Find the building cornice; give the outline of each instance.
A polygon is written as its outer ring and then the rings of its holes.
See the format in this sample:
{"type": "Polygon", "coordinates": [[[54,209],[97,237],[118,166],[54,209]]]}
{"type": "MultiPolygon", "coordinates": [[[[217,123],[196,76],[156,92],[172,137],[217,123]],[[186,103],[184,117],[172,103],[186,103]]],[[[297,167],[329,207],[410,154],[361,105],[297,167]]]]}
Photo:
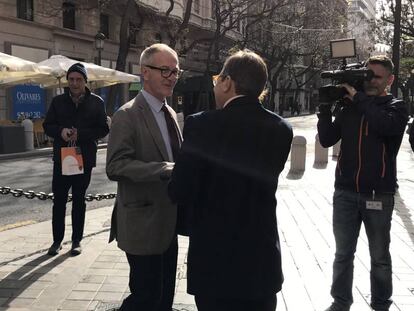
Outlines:
{"type": "Polygon", "coordinates": [[[54,26],[53,28],[52,26],[52,31],[53,35],[58,36],[74,39],[74,40],[78,40],[85,41],[91,43],[95,40],[93,35],[87,34],[80,31],[63,28],[61,28],[54,26]]]}
{"type": "MultiPolygon", "coordinates": [[[[4,16],[0,16],[0,20],[3,20],[7,22],[17,23],[18,24],[34,28],[34,29],[39,28],[43,28],[43,29],[51,31],[53,35],[61,36],[89,42],[94,42],[94,35],[88,34],[77,30],[67,29],[65,28],[38,22],[34,21],[29,21],[22,19],[14,17],[4,16]]],[[[1,32],[7,33],[14,34],[13,29],[7,30],[3,28],[1,32]]]]}

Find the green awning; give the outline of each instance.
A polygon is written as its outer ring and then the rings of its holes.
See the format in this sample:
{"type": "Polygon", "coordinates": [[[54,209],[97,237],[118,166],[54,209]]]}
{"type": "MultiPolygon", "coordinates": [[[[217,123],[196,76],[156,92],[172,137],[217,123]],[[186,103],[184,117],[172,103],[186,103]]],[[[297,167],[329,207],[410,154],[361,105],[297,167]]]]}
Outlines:
{"type": "Polygon", "coordinates": [[[142,87],[141,83],[137,82],[134,82],[130,84],[129,91],[139,91],[137,92],[141,91],[142,87]]]}

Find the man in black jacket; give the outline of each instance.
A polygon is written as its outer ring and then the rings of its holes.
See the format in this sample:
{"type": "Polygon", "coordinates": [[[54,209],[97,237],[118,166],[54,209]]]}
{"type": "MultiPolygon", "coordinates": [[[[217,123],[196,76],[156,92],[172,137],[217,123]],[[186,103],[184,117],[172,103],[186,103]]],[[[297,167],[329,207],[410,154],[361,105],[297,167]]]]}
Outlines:
{"type": "Polygon", "coordinates": [[[53,243],[47,253],[52,256],[58,254],[64,237],[65,223],[65,215],[69,189],[72,188],[72,240],[71,255],[77,255],[81,254],[81,242],[83,235],[86,205],[84,197],[90,182],[92,168],[96,165],[97,140],[107,135],[109,131],[103,99],[94,94],[86,87],[87,75],[85,67],[80,63],[76,63],[68,69],[67,76],[69,91],[54,97],[47,113],[43,126],[46,134],[54,139],[53,144],[53,156],[54,164],[53,171],[52,190],[54,194],[52,223],[53,233],[53,243]],[[73,144],[80,149],[83,161],[83,174],[71,175],[62,175],[61,148],[73,144]]]}
{"type": "Polygon", "coordinates": [[[367,60],[367,68],[374,72],[373,80],[364,82],[364,92],[358,92],[352,87],[346,84],[342,85],[347,91],[346,100],[332,123],[332,114],[329,105],[320,105],[318,130],[321,146],[330,147],[341,139],[341,148],[336,169],[335,188],[333,200],[333,228],[336,246],[331,293],[334,301],[327,311],[338,311],[349,310],[352,303],[353,260],[362,221],[368,238],[371,261],[371,307],[378,311],[390,310],[392,290],[392,275],[391,258],[389,250],[390,232],[396,185],[396,158],[402,139],[408,116],[404,102],[394,98],[385,91],[394,81],[392,61],[387,56],[373,56],[367,60]]]}
{"type": "Polygon", "coordinates": [[[283,169],[289,153],[293,134],[290,125],[279,116],[265,109],[259,101],[267,80],[267,68],[261,57],[247,50],[238,52],[227,59],[221,72],[215,79],[214,93],[218,110],[196,114],[187,117],[184,129],[184,141],[174,168],[169,188],[170,197],[181,206],[186,206],[189,222],[188,281],[188,293],[193,294],[199,311],[249,310],[262,311],[274,311],[276,307],[276,294],[281,288],[283,280],[279,239],[277,227],[275,194],[279,175],[283,169]]]}

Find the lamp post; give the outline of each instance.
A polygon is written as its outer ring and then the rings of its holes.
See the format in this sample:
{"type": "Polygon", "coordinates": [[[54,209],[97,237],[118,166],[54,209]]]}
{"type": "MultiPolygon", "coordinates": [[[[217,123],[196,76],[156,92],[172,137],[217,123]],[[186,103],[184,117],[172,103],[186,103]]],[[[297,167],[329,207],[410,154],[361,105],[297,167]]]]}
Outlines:
{"type": "Polygon", "coordinates": [[[106,38],[106,37],[102,32],[98,32],[95,37],[95,47],[98,52],[98,57],[97,62],[100,67],[101,65],[101,54],[104,47],[104,41],[106,38]]]}

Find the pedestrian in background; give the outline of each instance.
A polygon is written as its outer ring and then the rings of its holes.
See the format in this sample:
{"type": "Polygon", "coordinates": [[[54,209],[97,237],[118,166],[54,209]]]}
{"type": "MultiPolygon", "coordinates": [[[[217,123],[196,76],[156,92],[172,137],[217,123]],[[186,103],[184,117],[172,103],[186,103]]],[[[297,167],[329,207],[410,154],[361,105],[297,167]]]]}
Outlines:
{"type": "Polygon", "coordinates": [[[281,264],[281,256],[276,215],[276,200],[275,195],[279,175],[283,169],[289,153],[293,136],[291,126],[279,116],[263,107],[259,99],[262,95],[267,79],[267,66],[259,55],[244,49],[227,58],[219,75],[214,77],[214,90],[217,110],[197,114],[187,117],[184,130],[184,141],[174,169],[169,189],[170,196],[181,206],[186,206],[189,220],[188,283],[188,293],[195,295],[195,300],[199,311],[222,311],[237,310],[274,311],[276,307],[276,293],[281,290],[283,279],[281,264]]]}
{"type": "Polygon", "coordinates": [[[414,152],[414,127],[413,125],[414,121],[412,121],[411,125],[410,123],[409,136],[409,141],[412,149],[414,152]]]}
{"type": "Polygon", "coordinates": [[[406,106],[402,100],[395,99],[391,94],[387,94],[387,89],[394,81],[392,60],[385,56],[373,56],[367,60],[367,68],[375,72],[372,80],[364,82],[363,91],[357,91],[348,84],[341,85],[348,91],[343,105],[338,111],[333,122],[330,105],[320,105],[319,119],[317,124],[320,141],[323,147],[331,147],[341,139],[341,149],[337,165],[335,179],[335,190],[333,198],[333,229],[336,246],[331,293],[334,301],[327,311],[348,311],[353,301],[352,291],[354,255],[362,221],[367,235],[371,260],[371,307],[378,311],[387,311],[392,303],[392,268],[389,248],[390,242],[390,232],[396,186],[396,159],[408,119],[406,106]]]}
{"type": "Polygon", "coordinates": [[[174,297],[178,246],[176,230],[177,208],[168,197],[167,186],[181,141],[181,135],[174,110],[167,104],[166,98],[172,95],[174,87],[180,74],[179,63],[177,53],[165,44],[154,44],[144,50],[140,58],[141,71],[144,84],[143,89],[135,98],[121,107],[113,116],[109,138],[106,169],[108,178],[118,182],[116,202],[113,212],[110,241],[115,237],[119,248],[125,252],[130,268],[129,286],[131,294],[123,301],[120,310],[149,311],[171,311],[174,297]]]}
{"type": "Polygon", "coordinates": [[[47,253],[52,256],[59,253],[64,236],[65,228],[65,218],[69,189],[72,188],[72,240],[71,255],[79,255],[82,251],[80,242],[83,236],[85,217],[85,194],[90,182],[92,169],[96,164],[97,140],[105,136],[109,131],[106,119],[105,107],[102,98],[94,94],[86,87],[87,79],[87,70],[81,63],[76,63],[67,70],[68,88],[65,93],[54,97],[48,110],[43,126],[46,134],[53,138],[53,159],[54,163],[53,170],[52,190],[54,195],[52,223],[53,235],[53,243],[47,253]],[[76,146],[78,155],[80,151],[83,164],[82,173],[74,175],[62,175],[61,149],[69,146],[76,146]]]}

